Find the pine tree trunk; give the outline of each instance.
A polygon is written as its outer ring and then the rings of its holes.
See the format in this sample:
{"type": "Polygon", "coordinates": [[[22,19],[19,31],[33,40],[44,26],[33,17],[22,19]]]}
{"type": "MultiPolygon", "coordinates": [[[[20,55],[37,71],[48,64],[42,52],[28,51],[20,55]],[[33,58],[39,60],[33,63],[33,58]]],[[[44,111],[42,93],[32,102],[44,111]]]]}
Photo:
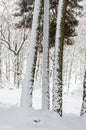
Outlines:
{"type": "Polygon", "coordinates": [[[29,108],[32,107],[32,93],[33,89],[34,77],[35,72],[34,72],[36,67],[37,51],[38,45],[37,41],[39,40],[37,40],[38,36],[39,24],[40,15],[41,5],[42,1],[40,0],[35,0],[35,4],[33,18],[32,28],[31,37],[30,46],[29,51],[30,49],[29,54],[29,58],[28,58],[26,71],[23,84],[22,93],[21,102],[21,106],[25,108],[29,108]]]}
{"type": "Polygon", "coordinates": [[[44,0],[44,21],[43,36],[43,64],[42,79],[42,108],[47,110],[48,108],[49,110],[49,49],[48,45],[49,41],[48,42],[49,36],[49,0],[44,0]]]}
{"type": "Polygon", "coordinates": [[[55,44],[54,59],[54,68],[53,83],[53,102],[52,100],[53,104],[53,111],[57,112],[61,117],[62,115],[62,77],[63,61],[63,51],[64,37],[65,21],[66,10],[67,4],[67,0],[59,0],[59,2],[57,11],[58,13],[57,18],[57,22],[56,37],[55,44]]]}

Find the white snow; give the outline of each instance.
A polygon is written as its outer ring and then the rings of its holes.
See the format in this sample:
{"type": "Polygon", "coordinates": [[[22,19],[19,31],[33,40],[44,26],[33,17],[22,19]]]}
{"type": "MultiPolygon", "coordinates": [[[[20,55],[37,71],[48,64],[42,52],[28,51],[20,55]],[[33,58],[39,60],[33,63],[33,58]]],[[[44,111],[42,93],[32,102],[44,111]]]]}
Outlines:
{"type": "Polygon", "coordinates": [[[0,89],[0,108],[6,107],[5,108],[11,107],[17,105],[15,106],[19,106],[20,102],[21,93],[21,89],[17,89],[9,88],[11,89],[2,88],[4,89],[0,89]]]}
{"type": "MultiPolygon", "coordinates": [[[[74,114],[78,116],[79,116],[81,107],[82,100],[82,96],[80,91],[76,90],[77,91],[72,91],[71,94],[64,94],[63,99],[63,109],[64,113],[71,114],[69,113],[74,114]]],[[[0,108],[5,108],[12,107],[14,106],[19,107],[20,103],[21,93],[21,88],[19,89],[12,89],[14,88],[9,89],[3,88],[4,89],[0,89],[0,108]]],[[[36,109],[41,109],[42,104],[41,99],[42,101],[42,91],[39,87],[39,89],[35,88],[37,89],[34,89],[33,94],[33,108],[36,109]]]]}
{"type": "Polygon", "coordinates": [[[33,107],[36,108],[31,110],[21,109],[19,108],[21,93],[21,88],[19,89],[10,89],[2,88],[4,89],[0,89],[0,130],[37,130],[74,130],[85,130],[86,124],[86,119],[81,117],[79,117],[80,107],[81,106],[80,99],[81,101],[81,96],[79,91],[75,91],[71,94],[67,95],[68,94],[64,94],[64,101],[63,106],[64,110],[64,114],[63,118],[61,118],[55,113],[47,111],[37,110],[35,109],[40,109],[41,107],[41,89],[34,89],[33,96],[33,107]]]}
{"type": "MultiPolygon", "coordinates": [[[[46,111],[38,110],[26,110],[26,111],[19,108],[21,95],[21,88],[19,89],[13,88],[10,84],[10,88],[7,88],[7,86],[9,86],[5,80],[3,80],[3,84],[5,88],[1,89],[0,90],[0,130],[86,130],[86,117],[81,117],[79,116],[81,107],[82,99],[82,95],[80,82],[79,83],[74,85],[73,82],[74,81],[71,77],[70,88],[70,90],[68,95],[67,95],[64,90],[63,105],[63,111],[64,113],[63,118],[57,117],[59,116],[55,113],[50,112],[46,111]],[[79,89],[76,89],[77,88],[79,89]]],[[[36,85],[34,90],[33,93],[33,108],[37,109],[41,109],[42,104],[41,103],[42,96],[42,92],[38,85],[34,84],[36,85]]],[[[78,39],[77,44],[81,45],[80,43],[83,43],[82,46],[84,48],[85,48],[84,44],[85,39],[85,35],[86,31],[82,31],[83,29],[85,30],[83,22],[80,24],[79,28],[80,36],[79,34],[80,39],[78,39]],[[81,25],[82,27],[81,33],[80,31],[81,25]]],[[[73,66],[76,66],[76,70],[78,70],[77,63],[75,61],[80,58],[83,62],[84,57],[80,51],[79,55],[74,61],[76,64],[73,66]],[[81,55],[81,59],[80,57],[81,55]]],[[[77,47],[76,51],[79,52],[79,50],[77,47]]],[[[2,12],[2,8],[0,8],[1,13],[2,12]]],[[[80,75],[83,77],[83,74],[80,75]]],[[[68,52],[70,52],[69,50],[68,52]]],[[[83,49],[82,50],[83,52],[83,49]]],[[[82,70],[81,71],[82,73],[82,70]]],[[[77,72],[78,74],[78,71],[77,72]]]]}
{"type": "Polygon", "coordinates": [[[58,115],[54,113],[46,111],[39,111],[35,110],[23,111],[21,109],[15,108],[11,108],[9,109],[0,109],[0,130],[54,130],[52,129],[57,130],[85,130],[86,124],[86,119],[82,118],[72,115],[71,116],[67,115],[62,118],[58,117],[58,115]]]}

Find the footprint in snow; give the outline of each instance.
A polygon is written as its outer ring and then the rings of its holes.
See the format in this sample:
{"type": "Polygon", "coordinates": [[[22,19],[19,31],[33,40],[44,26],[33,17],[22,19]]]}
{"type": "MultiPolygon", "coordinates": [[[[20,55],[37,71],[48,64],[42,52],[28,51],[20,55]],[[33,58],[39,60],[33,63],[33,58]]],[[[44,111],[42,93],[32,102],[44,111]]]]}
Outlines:
{"type": "Polygon", "coordinates": [[[41,121],[39,120],[32,120],[36,123],[39,123],[41,121]]]}

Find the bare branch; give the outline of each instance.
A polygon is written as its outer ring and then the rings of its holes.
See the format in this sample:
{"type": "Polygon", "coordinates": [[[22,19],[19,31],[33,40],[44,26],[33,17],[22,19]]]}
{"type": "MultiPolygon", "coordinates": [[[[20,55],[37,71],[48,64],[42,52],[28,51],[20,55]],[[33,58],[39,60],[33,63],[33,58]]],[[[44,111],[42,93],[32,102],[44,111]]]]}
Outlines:
{"type": "Polygon", "coordinates": [[[28,32],[26,36],[25,33],[25,28],[24,31],[24,35],[23,40],[17,52],[18,55],[20,51],[21,51],[22,47],[27,39],[29,31],[28,32]]]}
{"type": "Polygon", "coordinates": [[[14,50],[10,47],[10,43],[4,39],[2,38],[0,38],[0,40],[4,42],[5,43],[7,43],[4,45],[8,45],[8,49],[14,53],[16,56],[17,54],[15,50],[14,50]]]}

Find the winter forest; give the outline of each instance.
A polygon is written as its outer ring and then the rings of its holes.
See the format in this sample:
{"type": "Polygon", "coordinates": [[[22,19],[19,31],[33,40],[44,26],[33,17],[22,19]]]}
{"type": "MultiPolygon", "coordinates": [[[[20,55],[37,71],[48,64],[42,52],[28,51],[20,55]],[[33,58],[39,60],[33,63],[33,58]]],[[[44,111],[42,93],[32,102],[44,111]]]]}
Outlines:
{"type": "Polygon", "coordinates": [[[86,130],[86,0],[0,0],[0,130],[86,130]]]}

